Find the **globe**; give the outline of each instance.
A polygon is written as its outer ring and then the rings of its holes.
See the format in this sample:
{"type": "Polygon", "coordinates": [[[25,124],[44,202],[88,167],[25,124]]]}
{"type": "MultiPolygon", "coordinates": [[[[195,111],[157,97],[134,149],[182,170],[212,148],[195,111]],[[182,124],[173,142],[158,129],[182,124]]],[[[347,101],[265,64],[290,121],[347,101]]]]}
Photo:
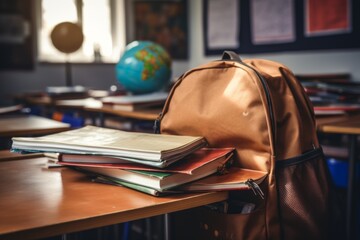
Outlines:
{"type": "Polygon", "coordinates": [[[55,48],[64,53],[71,53],[77,51],[81,46],[83,42],[84,38],[82,30],[80,26],[74,23],[68,22],[61,22],[53,28],[53,29],[50,36],[53,44],[55,48]]]}
{"type": "Polygon", "coordinates": [[[170,80],[171,74],[171,59],[168,53],[162,46],[150,41],[135,41],[127,45],[124,52],[116,65],[116,76],[119,83],[128,91],[134,94],[143,94],[158,91],[166,87],[170,80]]]}

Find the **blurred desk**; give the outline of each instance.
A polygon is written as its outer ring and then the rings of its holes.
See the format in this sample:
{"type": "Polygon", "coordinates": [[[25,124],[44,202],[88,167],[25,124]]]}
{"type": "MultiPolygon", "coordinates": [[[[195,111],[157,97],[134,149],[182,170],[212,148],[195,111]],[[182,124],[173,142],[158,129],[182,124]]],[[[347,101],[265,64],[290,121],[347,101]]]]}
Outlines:
{"type": "Polygon", "coordinates": [[[23,160],[0,162],[0,194],[1,198],[0,205],[1,212],[0,217],[0,239],[10,240],[15,239],[35,239],[47,237],[125,222],[196,207],[225,200],[229,197],[227,192],[219,192],[188,194],[176,194],[165,197],[155,197],[126,188],[91,182],[85,174],[66,168],[42,169],[48,158],[35,158],[23,160]]]}
{"type": "Polygon", "coordinates": [[[22,110],[23,106],[20,104],[16,105],[13,105],[0,107],[0,116],[9,114],[17,112],[19,112],[22,110]]]}
{"type": "Polygon", "coordinates": [[[318,121],[317,125],[318,131],[325,133],[346,134],[349,138],[348,148],[349,154],[349,168],[348,179],[347,202],[347,239],[355,239],[355,227],[357,211],[356,210],[356,191],[358,190],[357,186],[356,177],[356,169],[355,165],[357,161],[357,139],[360,134],[360,115],[359,114],[355,115],[350,115],[344,116],[340,118],[331,118],[325,119],[318,121]]]}
{"type": "Polygon", "coordinates": [[[0,137],[12,137],[19,136],[38,135],[49,134],[64,131],[70,129],[70,124],[60,122],[46,118],[37,116],[27,115],[5,115],[0,117],[0,137]]]}
{"type": "Polygon", "coordinates": [[[329,124],[339,122],[347,121],[348,119],[359,115],[353,115],[355,116],[349,115],[341,114],[343,115],[333,115],[335,116],[330,115],[328,116],[324,115],[316,116],[316,119],[317,129],[321,131],[323,130],[323,126],[326,124],[329,124]]]}
{"type": "Polygon", "coordinates": [[[54,111],[60,109],[70,110],[77,111],[81,110],[87,102],[98,99],[109,95],[108,91],[102,90],[87,90],[86,94],[71,98],[71,95],[65,95],[64,97],[58,96],[51,96],[45,92],[29,93],[25,93],[15,96],[14,100],[19,103],[29,107],[40,107],[42,116],[46,116],[50,114],[54,111]]]}
{"type": "Polygon", "coordinates": [[[49,109],[52,114],[55,110],[70,110],[75,111],[86,117],[89,113],[92,120],[92,124],[95,125],[105,126],[105,115],[114,116],[124,118],[131,120],[148,121],[152,121],[156,120],[162,110],[161,108],[144,108],[143,110],[131,111],[118,110],[113,108],[112,106],[103,106],[102,102],[96,98],[105,96],[98,93],[96,94],[92,93],[93,97],[84,98],[76,99],[60,99],[56,100],[52,99],[48,96],[44,95],[26,96],[19,96],[18,99],[21,99],[23,103],[34,106],[38,106],[42,107],[42,115],[49,115],[49,109]],[[96,124],[96,119],[99,119],[100,124],[96,124]]]}
{"type": "Polygon", "coordinates": [[[111,106],[103,106],[102,101],[92,98],[88,98],[84,99],[60,100],[56,101],[54,106],[57,108],[61,108],[74,109],[74,110],[89,114],[92,116],[92,125],[99,125],[105,128],[105,115],[110,115],[128,119],[132,120],[136,120],[155,121],[159,114],[162,110],[161,108],[145,108],[141,110],[132,111],[128,111],[120,110],[116,109],[111,106]],[[99,124],[96,124],[96,118],[98,118],[100,122],[99,124]]]}
{"type": "Polygon", "coordinates": [[[25,104],[40,105],[47,106],[56,104],[56,101],[63,100],[77,100],[89,98],[100,98],[108,96],[108,92],[104,90],[89,90],[86,95],[77,97],[78,98],[72,98],[68,96],[62,98],[60,97],[55,97],[49,96],[46,92],[26,93],[15,96],[15,100],[21,103],[25,104]]]}
{"type": "Polygon", "coordinates": [[[158,118],[159,114],[162,110],[161,108],[155,108],[157,109],[152,108],[134,111],[129,111],[117,110],[110,106],[87,106],[83,109],[88,112],[92,112],[98,114],[98,115],[100,119],[100,126],[104,126],[105,124],[105,114],[109,114],[115,116],[132,119],[135,120],[141,120],[154,121],[158,118]]]}
{"type": "Polygon", "coordinates": [[[11,152],[9,149],[5,149],[7,150],[0,150],[0,162],[3,161],[24,160],[23,159],[37,158],[45,156],[44,155],[43,153],[39,153],[23,154],[11,152]]]}

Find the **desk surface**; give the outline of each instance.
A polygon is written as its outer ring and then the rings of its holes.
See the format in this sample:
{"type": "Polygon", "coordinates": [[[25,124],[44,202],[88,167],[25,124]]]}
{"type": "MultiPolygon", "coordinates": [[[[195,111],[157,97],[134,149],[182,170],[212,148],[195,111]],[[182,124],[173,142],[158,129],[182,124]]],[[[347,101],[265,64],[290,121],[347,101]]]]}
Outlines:
{"type": "Polygon", "coordinates": [[[108,106],[94,107],[88,106],[84,108],[85,111],[101,113],[109,114],[121,117],[123,117],[141,120],[148,120],[153,121],[157,119],[159,115],[159,114],[162,110],[161,108],[157,109],[146,109],[139,111],[140,110],[134,111],[129,111],[117,110],[111,107],[112,106],[108,106]]]}
{"type": "Polygon", "coordinates": [[[154,197],[126,188],[90,182],[85,175],[68,168],[43,169],[42,167],[48,158],[36,158],[23,160],[0,162],[0,239],[32,239],[53,236],[65,233],[84,230],[153,216],[171,212],[195,207],[227,199],[227,192],[221,192],[190,194],[178,194],[165,197],[154,197]]]}
{"type": "Polygon", "coordinates": [[[349,115],[344,117],[346,118],[325,121],[321,122],[317,121],[317,125],[318,131],[325,133],[345,134],[349,134],[348,149],[349,156],[348,177],[347,191],[346,216],[346,234],[343,238],[350,239],[354,239],[356,235],[355,228],[356,230],[356,201],[357,203],[356,191],[358,190],[357,186],[356,173],[356,162],[358,157],[357,152],[357,137],[360,133],[360,115],[359,114],[355,115],[349,115]]]}
{"type": "Polygon", "coordinates": [[[317,121],[317,129],[321,132],[328,133],[349,134],[360,134],[360,115],[358,114],[356,115],[352,115],[344,116],[336,118],[318,118],[317,121]]]}
{"type": "MultiPolygon", "coordinates": [[[[49,96],[46,92],[36,92],[32,93],[25,93],[15,96],[15,99],[18,101],[33,105],[54,106],[58,100],[60,100],[69,99],[69,96],[64,98],[53,98],[49,96]]],[[[99,98],[108,96],[108,92],[104,90],[90,90],[83,96],[78,97],[80,98],[71,99],[74,100],[79,100],[87,98],[99,98]]]]}
{"type": "Polygon", "coordinates": [[[71,129],[69,124],[60,122],[46,118],[37,116],[27,115],[14,115],[12,116],[0,116],[0,137],[9,137],[18,136],[33,135],[48,134],[62,131],[71,129]]]}
{"type": "Polygon", "coordinates": [[[0,150],[0,161],[7,161],[20,160],[33,158],[44,157],[44,154],[42,153],[37,153],[23,154],[11,152],[10,149],[6,149],[4,150],[0,150]]]}
{"type": "Polygon", "coordinates": [[[22,97],[23,100],[28,103],[33,105],[48,106],[56,107],[61,108],[69,108],[77,110],[82,110],[90,112],[101,113],[109,114],[121,117],[136,119],[141,120],[148,120],[152,121],[157,119],[158,116],[162,109],[161,108],[157,109],[146,109],[139,111],[125,111],[117,110],[109,106],[102,106],[101,101],[96,99],[92,97],[80,99],[75,99],[59,100],[55,101],[47,96],[37,96],[33,97],[29,96],[30,97],[22,97]]]}

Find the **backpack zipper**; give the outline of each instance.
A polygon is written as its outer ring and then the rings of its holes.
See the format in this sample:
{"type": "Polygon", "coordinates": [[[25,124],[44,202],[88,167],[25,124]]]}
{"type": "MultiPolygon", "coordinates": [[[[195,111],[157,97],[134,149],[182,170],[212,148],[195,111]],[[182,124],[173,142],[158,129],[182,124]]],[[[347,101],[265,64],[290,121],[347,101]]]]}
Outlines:
{"type": "Polygon", "coordinates": [[[217,60],[219,61],[229,61],[238,63],[244,66],[249,68],[254,71],[261,83],[266,96],[266,99],[268,103],[269,112],[270,116],[270,120],[272,135],[273,147],[274,145],[273,152],[274,150],[273,155],[276,156],[276,150],[275,146],[276,144],[275,139],[276,141],[275,132],[276,128],[274,127],[276,126],[275,122],[273,106],[269,88],[268,87],[268,86],[265,79],[263,77],[258,71],[251,66],[245,63],[241,60],[239,61],[228,59],[217,60]]]}
{"type": "Polygon", "coordinates": [[[245,183],[253,192],[255,195],[259,195],[263,200],[264,198],[264,194],[260,187],[259,186],[254,180],[250,178],[251,179],[248,179],[245,183]]]}
{"type": "Polygon", "coordinates": [[[266,97],[268,103],[270,118],[272,134],[272,139],[274,147],[273,152],[274,150],[273,155],[276,156],[276,152],[275,145],[276,145],[275,138],[275,122],[273,106],[269,88],[266,82],[266,81],[260,73],[252,67],[245,63],[241,61],[242,62],[237,62],[240,63],[242,65],[247,67],[253,70],[259,79],[262,84],[266,97]]]}

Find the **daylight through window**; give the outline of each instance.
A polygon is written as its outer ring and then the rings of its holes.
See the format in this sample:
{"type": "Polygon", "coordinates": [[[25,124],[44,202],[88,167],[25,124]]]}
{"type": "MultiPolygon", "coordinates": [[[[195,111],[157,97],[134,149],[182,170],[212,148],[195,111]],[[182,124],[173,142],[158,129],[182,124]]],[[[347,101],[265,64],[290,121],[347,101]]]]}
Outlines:
{"type": "Polygon", "coordinates": [[[125,33],[123,5],[123,1],[109,0],[63,0],[59,1],[49,0],[41,0],[38,8],[41,12],[39,21],[38,44],[38,55],[40,61],[53,62],[62,62],[66,61],[77,62],[107,62],[114,63],[120,58],[120,52],[125,48],[125,33]],[[56,25],[65,21],[74,22],[82,26],[84,37],[84,41],[82,47],[77,51],[69,55],[59,52],[53,45],[50,38],[51,32],[56,25]]]}

